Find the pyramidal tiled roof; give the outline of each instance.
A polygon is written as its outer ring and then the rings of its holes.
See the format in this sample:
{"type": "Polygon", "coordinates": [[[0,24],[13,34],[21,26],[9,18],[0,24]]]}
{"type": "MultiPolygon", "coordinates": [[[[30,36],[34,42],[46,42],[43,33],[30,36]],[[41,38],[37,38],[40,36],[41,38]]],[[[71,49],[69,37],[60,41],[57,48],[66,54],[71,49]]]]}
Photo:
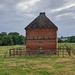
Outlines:
{"type": "Polygon", "coordinates": [[[34,29],[39,28],[57,28],[58,29],[56,25],[45,15],[45,12],[41,12],[39,16],[30,23],[25,29],[30,28],[36,28],[34,29]]]}

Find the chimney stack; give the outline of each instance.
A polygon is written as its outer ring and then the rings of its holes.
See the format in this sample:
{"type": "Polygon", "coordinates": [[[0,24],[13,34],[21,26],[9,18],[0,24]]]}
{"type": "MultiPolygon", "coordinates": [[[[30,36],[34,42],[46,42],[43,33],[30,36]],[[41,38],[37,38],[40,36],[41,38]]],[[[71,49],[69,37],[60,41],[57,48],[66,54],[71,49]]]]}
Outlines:
{"type": "Polygon", "coordinates": [[[44,15],[45,17],[45,12],[40,12],[40,15],[44,15]]]}

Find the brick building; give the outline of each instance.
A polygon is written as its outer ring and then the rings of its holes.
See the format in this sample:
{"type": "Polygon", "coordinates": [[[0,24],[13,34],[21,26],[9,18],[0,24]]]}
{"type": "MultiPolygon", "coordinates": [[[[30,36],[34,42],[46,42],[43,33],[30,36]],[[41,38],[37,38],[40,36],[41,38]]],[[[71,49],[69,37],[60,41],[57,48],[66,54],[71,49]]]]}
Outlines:
{"type": "Polygon", "coordinates": [[[45,14],[45,12],[41,12],[39,16],[35,19],[25,28],[26,32],[26,50],[29,54],[30,52],[34,53],[38,53],[36,52],[43,53],[49,52],[53,51],[51,52],[56,53],[57,45],[57,32],[58,28],[57,27],[45,14]]]}

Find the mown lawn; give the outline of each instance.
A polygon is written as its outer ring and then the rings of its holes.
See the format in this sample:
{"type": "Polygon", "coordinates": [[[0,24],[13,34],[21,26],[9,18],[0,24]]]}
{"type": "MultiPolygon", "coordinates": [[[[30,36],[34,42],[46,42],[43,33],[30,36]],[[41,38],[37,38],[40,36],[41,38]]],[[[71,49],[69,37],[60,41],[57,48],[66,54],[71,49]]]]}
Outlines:
{"type": "MultiPolygon", "coordinates": [[[[73,56],[69,57],[64,57],[64,58],[59,56],[53,55],[54,56],[42,55],[36,56],[38,55],[33,56],[19,57],[13,58],[9,58],[11,57],[4,58],[4,54],[7,50],[7,53],[9,49],[13,47],[11,46],[1,46],[0,49],[0,75],[75,75],[75,60],[73,56]]],[[[20,47],[18,46],[13,46],[16,47],[20,47]]]]}

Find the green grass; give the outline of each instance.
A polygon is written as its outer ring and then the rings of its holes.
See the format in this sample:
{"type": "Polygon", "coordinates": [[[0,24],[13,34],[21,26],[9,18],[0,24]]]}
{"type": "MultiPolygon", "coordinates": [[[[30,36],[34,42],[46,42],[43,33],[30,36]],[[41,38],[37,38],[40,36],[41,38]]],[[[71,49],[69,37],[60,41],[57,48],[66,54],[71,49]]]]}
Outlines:
{"type": "MultiPolygon", "coordinates": [[[[14,46],[0,46],[0,57],[3,57],[7,51],[7,53],[9,53],[9,49],[13,48],[24,47],[25,49],[25,46],[20,45],[16,45],[14,46]]],[[[9,56],[9,54],[6,55],[9,56]]]]}
{"type": "MultiPolygon", "coordinates": [[[[59,56],[59,57],[55,55],[51,56],[43,55],[41,55],[37,56],[39,55],[31,56],[22,57],[10,58],[11,57],[4,58],[4,56],[5,52],[9,50],[9,49],[13,47],[11,46],[0,46],[0,75],[75,75],[75,61],[74,57],[70,56],[72,57],[64,57],[64,58],[59,56]]],[[[15,48],[18,47],[24,47],[22,46],[14,46],[15,48]]],[[[68,45],[73,45],[71,46],[75,45],[75,44],[70,44],[68,45]]],[[[63,45],[62,43],[61,46],[63,45]]]]}
{"type": "Polygon", "coordinates": [[[64,75],[75,75],[75,60],[71,58],[51,58],[48,56],[47,56],[44,58],[40,57],[42,58],[37,57],[33,57],[33,60],[32,57],[28,56],[27,57],[17,58],[0,58],[0,75],[61,75],[59,74],[64,75]]]}
{"type": "Polygon", "coordinates": [[[68,46],[74,48],[75,48],[75,43],[59,43],[58,46],[59,48],[62,47],[68,46]]]}

